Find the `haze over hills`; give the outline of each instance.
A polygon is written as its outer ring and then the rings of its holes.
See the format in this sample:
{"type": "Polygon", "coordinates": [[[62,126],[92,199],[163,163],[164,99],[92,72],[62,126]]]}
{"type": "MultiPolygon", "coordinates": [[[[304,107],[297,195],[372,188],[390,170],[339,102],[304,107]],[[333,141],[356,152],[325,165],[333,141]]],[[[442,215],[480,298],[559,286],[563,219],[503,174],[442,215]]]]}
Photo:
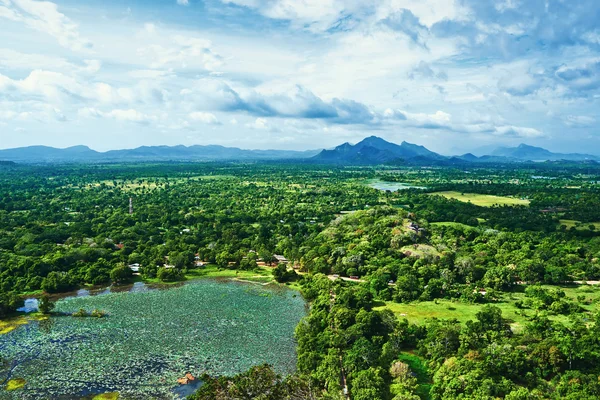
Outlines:
{"type": "Polygon", "coordinates": [[[554,153],[542,148],[531,146],[525,144],[521,144],[517,147],[499,147],[490,154],[494,156],[513,158],[521,160],[538,161],[572,160],[573,161],[598,160],[600,158],[594,155],[573,153],[566,154],[558,153],[554,153]]]}
{"type": "Polygon", "coordinates": [[[100,162],[153,161],[207,161],[230,160],[263,160],[286,159],[305,159],[315,155],[321,150],[307,151],[267,150],[247,150],[216,145],[203,145],[186,146],[180,145],[178,146],[144,146],[133,149],[113,150],[105,152],[98,152],[86,146],[77,146],[61,149],[44,146],[34,146],[11,149],[0,150],[0,160],[33,163],[60,162],[100,162]]]}
{"type": "Polygon", "coordinates": [[[272,160],[293,160],[307,163],[349,165],[410,164],[453,164],[476,163],[506,163],[532,161],[600,161],[600,157],[587,154],[568,154],[554,153],[542,148],[522,144],[517,147],[501,147],[491,151],[489,155],[478,157],[470,153],[459,156],[447,157],[431,151],[423,146],[409,143],[404,141],[399,145],[371,135],[355,145],[345,143],[329,150],[296,151],[292,150],[247,150],[216,145],[170,146],[144,146],[133,149],[113,150],[105,152],[98,152],[86,146],[75,146],[63,149],[44,146],[34,146],[11,149],[0,150],[0,161],[9,161],[25,163],[104,162],[183,161],[249,161],[272,160]]]}

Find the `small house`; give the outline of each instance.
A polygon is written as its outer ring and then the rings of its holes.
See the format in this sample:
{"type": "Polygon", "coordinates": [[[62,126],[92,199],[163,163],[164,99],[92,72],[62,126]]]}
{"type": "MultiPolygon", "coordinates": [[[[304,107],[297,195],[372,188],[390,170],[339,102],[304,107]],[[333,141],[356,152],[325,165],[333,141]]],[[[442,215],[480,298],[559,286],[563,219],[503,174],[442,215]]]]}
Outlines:
{"type": "Polygon", "coordinates": [[[137,273],[138,273],[140,268],[140,264],[138,263],[133,263],[135,264],[130,264],[128,267],[130,268],[132,272],[137,273]]]}
{"type": "Polygon", "coordinates": [[[275,254],[273,256],[275,259],[277,263],[288,263],[288,261],[284,256],[275,254]]]}

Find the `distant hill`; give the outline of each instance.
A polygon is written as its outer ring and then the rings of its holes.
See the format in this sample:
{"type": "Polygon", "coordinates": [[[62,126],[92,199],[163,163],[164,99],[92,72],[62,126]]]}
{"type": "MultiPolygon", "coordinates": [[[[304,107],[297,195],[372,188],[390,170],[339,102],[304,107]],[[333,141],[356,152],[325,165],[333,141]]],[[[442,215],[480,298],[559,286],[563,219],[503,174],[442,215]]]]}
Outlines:
{"type": "Polygon", "coordinates": [[[552,161],[563,160],[574,161],[599,160],[600,157],[587,154],[571,153],[555,153],[540,147],[529,146],[525,144],[521,144],[517,147],[499,147],[490,154],[492,156],[510,158],[525,161],[552,161]]]}
{"type": "Polygon", "coordinates": [[[59,149],[45,146],[31,146],[29,147],[16,148],[14,149],[0,150],[0,159],[10,161],[33,162],[58,162],[66,160],[80,161],[85,160],[91,160],[97,157],[99,153],[86,146],[76,146],[63,149],[59,149]]]}
{"type": "Polygon", "coordinates": [[[179,146],[144,146],[133,149],[115,150],[104,152],[98,152],[85,146],[77,146],[61,149],[44,146],[34,146],[11,149],[0,150],[0,160],[24,162],[29,163],[76,162],[102,162],[153,161],[209,161],[258,160],[293,159],[306,159],[315,155],[321,150],[303,151],[271,150],[246,150],[213,145],[202,146],[196,145],[187,147],[179,144],[179,146]]]}
{"type": "Polygon", "coordinates": [[[479,157],[470,153],[459,156],[446,157],[429,150],[423,146],[409,143],[404,141],[399,145],[375,136],[370,136],[356,144],[345,143],[329,150],[294,151],[290,150],[250,150],[216,145],[170,146],[144,146],[132,149],[116,150],[98,152],[86,146],[76,146],[62,149],[44,146],[34,146],[11,149],[0,150],[0,160],[9,162],[30,163],[63,163],[67,162],[88,163],[113,162],[174,161],[243,161],[276,160],[293,160],[298,162],[347,165],[414,164],[423,165],[457,165],[477,163],[499,164],[512,163],[521,163],[531,161],[556,161],[592,162],[600,161],[600,157],[594,155],[573,153],[569,154],[554,153],[542,148],[522,144],[517,147],[501,147],[479,157]]]}
{"type": "Polygon", "coordinates": [[[431,161],[438,161],[446,158],[421,146],[404,142],[399,145],[385,141],[385,140],[375,136],[371,136],[354,145],[345,143],[331,150],[324,150],[320,153],[312,158],[311,161],[317,163],[354,164],[370,165],[396,163],[414,160],[420,163],[431,161]]]}

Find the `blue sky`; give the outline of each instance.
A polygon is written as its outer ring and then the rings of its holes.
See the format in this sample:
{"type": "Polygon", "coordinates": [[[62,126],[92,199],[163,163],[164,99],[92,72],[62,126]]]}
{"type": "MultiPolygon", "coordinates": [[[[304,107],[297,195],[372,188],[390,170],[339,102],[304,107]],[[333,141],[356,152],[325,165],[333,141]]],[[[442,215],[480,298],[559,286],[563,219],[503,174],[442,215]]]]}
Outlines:
{"type": "Polygon", "coordinates": [[[82,144],[101,150],[163,144],[217,144],[247,148],[309,149],[328,147],[374,135],[396,142],[409,141],[445,154],[458,153],[494,146],[527,143],[558,151],[600,153],[600,3],[596,0],[243,0],[76,1],[0,0],[0,149],[39,144],[61,147],[82,144]]]}

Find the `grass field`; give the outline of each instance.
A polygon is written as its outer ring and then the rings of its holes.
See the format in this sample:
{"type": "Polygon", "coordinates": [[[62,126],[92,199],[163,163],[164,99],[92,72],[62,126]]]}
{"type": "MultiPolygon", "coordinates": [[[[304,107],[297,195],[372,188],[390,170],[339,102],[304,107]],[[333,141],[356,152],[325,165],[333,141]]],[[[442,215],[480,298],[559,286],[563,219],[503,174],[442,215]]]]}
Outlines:
{"type": "Polygon", "coordinates": [[[462,193],[454,191],[446,191],[444,192],[439,192],[429,193],[432,195],[440,195],[446,198],[459,200],[459,201],[471,203],[478,206],[487,207],[491,207],[497,205],[505,205],[514,206],[518,205],[529,206],[529,200],[510,197],[505,197],[499,196],[468,193],[462,193]]]}
{"type": "MultiPolygon", "coordinates": [[[[476,315],[486,304],[473,304],[440,299],[435,301],[404,303],[387,302],[383,305],[376,307],[377,310],[390,309],[400,320],[405,318],[411,323],[422,325],[432,318],[443,319],[456,319],[463,324],[470,320],[476,320],[476,315]]],[[[535,315],[536,311],[531,309],[520,309],[515,306],[516,300],[523,300],[526,296],[521,292],[504,293],[504,297],[497,302],[490,304],[501,309],[504,318],[508,319],[514,332],[520,332],[528,321],[531,316],[535,315]]],[[[590,304],[583,304],[582,307],[589,312],[599,311],[598,303],[600,299],[600,287],[585,286],[578,286],[560,287],[569,299],[576,301],[578,296],[583,295],[590,304]]],[[[568,317],[561,315],[550,315],[549,318],[558,322],[567,323],[568,317]]],[[[543,286],[550,289],[550,286],[543,286]]]]}
{"type": "Polygon", "coordinates": [[[594,225],[594,226],[596,230],[600,230],[600,222],[586,223],[581,223],[580,221],[572,220],[563,219],[559,220],[559,225],[564,225],[569,229],[575,226],[577,230],[589,230],[589,225],[594,225]]]}
{"type": "MultiPolygon", "coordinates": [[[[185,275],[186,280],[190,280],[216,278],[224,278],[237,279],[265,283],[273,280],[272,272],[272,268],[268,267],[260,267],[254,270],[247,271],[228,269],[220,269],[215,265],[207,265],[207,266],[195,269],[190,269],[185,275]]],[[[182,282],[162,282],[157,278],[156,278],[142,280],[147,283],[172,284],[179,284],[182,282]]]]}

